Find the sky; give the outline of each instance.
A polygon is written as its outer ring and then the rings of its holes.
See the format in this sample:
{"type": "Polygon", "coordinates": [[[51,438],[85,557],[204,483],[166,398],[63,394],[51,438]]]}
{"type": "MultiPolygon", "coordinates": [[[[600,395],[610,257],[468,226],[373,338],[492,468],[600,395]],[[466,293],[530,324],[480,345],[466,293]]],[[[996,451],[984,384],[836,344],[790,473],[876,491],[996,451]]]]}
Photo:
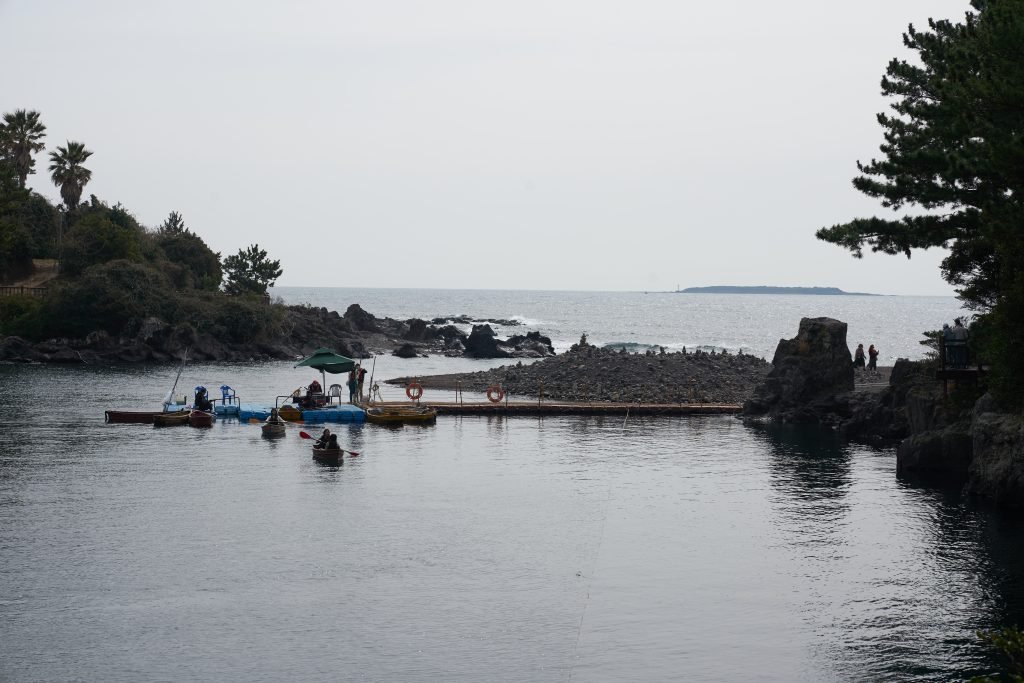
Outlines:
{"type": "Polygon", "coordinates": [[[57,203],[60,195],[47,176],[45,154],[67,140],[82,141],[94,154],[87,165],[94,174],[83,195],[125,205],[145,226],[156,227],[173,210],[214,249],[226,255],[256,242],[283,265],[282,286],[388,287],[660,291],[707,285],[829,286],[886,294],[951,295],[937,268],[943,251],[915,252],[913,258],[868,254],[861,261],[813,236],[817,228],[889,211],[852,189],[857,162],[877,157],[882,134],[875,115],[889,107],[878,85],[890,58],[913,58],[901,43],[908,24],[925,27],[928,17],[962,19],[967,0],[754,1],[582,0],[285,1],[0,0],[0,111],[38,109],[47,128],[47,148],[28,184],[57,203]]]}

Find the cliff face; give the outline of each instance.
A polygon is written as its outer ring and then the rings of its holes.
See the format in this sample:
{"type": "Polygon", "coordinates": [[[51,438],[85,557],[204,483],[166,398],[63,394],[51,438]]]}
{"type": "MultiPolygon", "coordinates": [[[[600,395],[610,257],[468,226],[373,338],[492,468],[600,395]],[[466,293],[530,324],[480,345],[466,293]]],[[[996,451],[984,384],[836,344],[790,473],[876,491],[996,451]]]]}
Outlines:
{"type": "Polygon", "coordinates": [[[973,456],[968,468],[968,479],[966,490],[971,493],[988,497],[1003,505],[1014,506],[1024,505],[1024,419],[1019,416],[984,411],[984,401],[979,401],[980,410],[976,409],[972,423],[972,438],[973,456]]]}

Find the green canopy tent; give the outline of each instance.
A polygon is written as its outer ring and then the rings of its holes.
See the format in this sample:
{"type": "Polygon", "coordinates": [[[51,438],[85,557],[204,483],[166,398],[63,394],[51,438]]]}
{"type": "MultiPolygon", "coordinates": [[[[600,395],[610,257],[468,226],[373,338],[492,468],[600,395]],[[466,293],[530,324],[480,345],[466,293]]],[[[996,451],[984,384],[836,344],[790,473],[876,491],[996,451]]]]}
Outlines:
{"type": "Polygon", "coordinates": [[[342,356],[327,348],[319,348],[311,356],[297,363],[294,367],[310,367],[321,372],[323,381],[321,386],[326,394],[326,382],[325,373],[338,374],[350,371],[356,367],[356,362],[352,359],[342,356]]]}

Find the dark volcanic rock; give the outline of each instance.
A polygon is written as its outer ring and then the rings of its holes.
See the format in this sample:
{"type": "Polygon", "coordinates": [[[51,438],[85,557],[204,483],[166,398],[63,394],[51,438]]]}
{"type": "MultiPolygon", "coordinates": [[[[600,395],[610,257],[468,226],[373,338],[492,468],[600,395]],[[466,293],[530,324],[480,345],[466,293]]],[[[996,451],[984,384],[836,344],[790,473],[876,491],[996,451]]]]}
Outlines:
{"type": "Polygon", "coordinates": [[[351,304],[345,312],[344,319],[352,323],[354,329],[369,332],[381,332],[376,318],[372,315],[363,310],[359,304],[351,304]]]}
{"type": "Polygon", "coordinates": [[[397,348],[392,355],[402,358],[414,358],[419,355],[416,347],[411,344],[405,344],[397,348]]]}
{"type": "MultiPolygon", "coordinates": [[[[830,399],[839,393],[852,391],[854,387],[854,375],[851,356],[846,341],[847,323],[828,318],[805,318],[801,320],[797,336],[790,340],[780,340],[772,363],[773,367],[764,382],[744,406],[744,413],[748,415],[768,414],[774,417],[782,417],[783,421],[808,421],[807,410],[812,403],[830,399]]],[[[818,406],[827,412],[828,406],[818,406]]]]}
{"type": "Polygon", "coordinates": [[[474,325],[468,338],[464,344],[467,355],[478,358],[501,358],[508,357],[508,353],[498,347],[498,343],[493,330],[490,325],[484,324],[482,325],[474,325]]]}

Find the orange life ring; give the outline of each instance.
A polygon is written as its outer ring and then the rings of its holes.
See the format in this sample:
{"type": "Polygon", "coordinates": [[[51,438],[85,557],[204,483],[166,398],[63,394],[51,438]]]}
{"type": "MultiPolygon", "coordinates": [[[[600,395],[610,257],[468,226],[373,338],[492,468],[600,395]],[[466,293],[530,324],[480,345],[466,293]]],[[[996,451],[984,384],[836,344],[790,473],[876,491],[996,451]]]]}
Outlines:
{"type": "Polygon", "coordinates": [[[417,382],[410,382],[406,388],[406,394],[408,398],[415,401],[419,400],[423,393],[423,387],[417,382]]]}
{"type": "Polygon", "coordinates": [[[505,392],[500,385],[493,385],[488,388],[486,393],[489,401],[493,403],[497,403],[503,400],[505,396],[505,392]]]}

